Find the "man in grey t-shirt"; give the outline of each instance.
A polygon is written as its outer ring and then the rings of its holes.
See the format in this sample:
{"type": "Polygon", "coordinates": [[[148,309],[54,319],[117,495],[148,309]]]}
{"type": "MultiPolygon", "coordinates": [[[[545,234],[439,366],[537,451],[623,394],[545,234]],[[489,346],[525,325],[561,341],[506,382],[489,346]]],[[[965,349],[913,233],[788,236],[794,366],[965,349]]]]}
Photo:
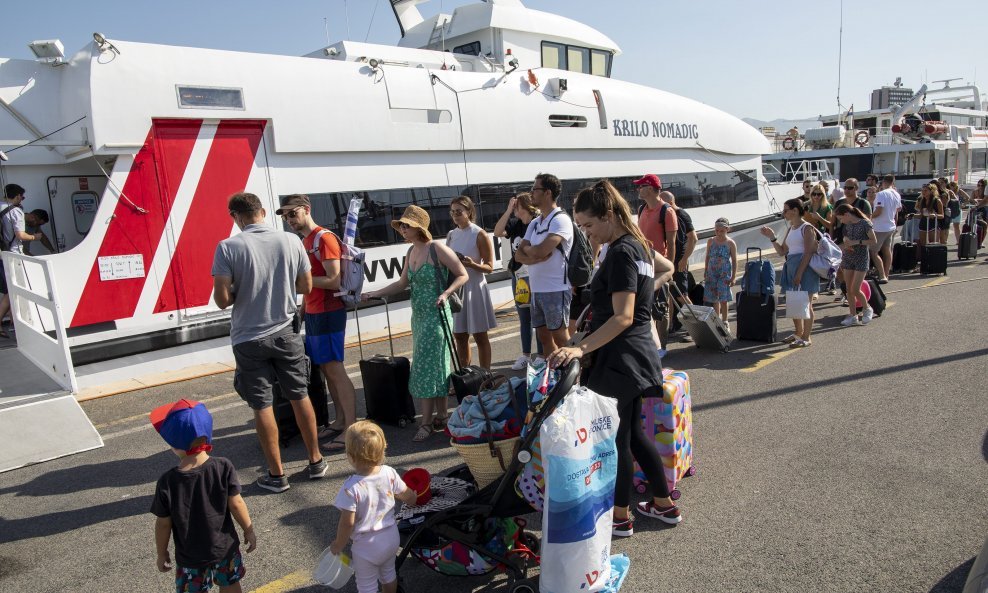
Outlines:
{"type": "Polygon", "coordinates": [[[309,368],[302,337],[294,331],[292,321],[297,308],[296,293],[307,294],[312,288],[311,267],[301,242],[297,236],[273,228],[266,223],[266,214],[257,195],[239,192],[230,198],[228,204],[229,213],[242,232],[218,243],[213,261],[214,301],[222,310],[232,305],[231,337],[236,365],[233,388],[253,410],[258,437],[268,465],[268,474],[258,479],[258,486],[273,492],[281,492],[290,488],[280,458],[277,423],[272,409],[273,399],[272,383],[276,377],[284,397],[291,403],[309,458],[309,479],[320,479],[326,474],[328,467],[319,450],[315,416],[307,391],[309,368]]]}
{"type": "MultiPolygon", "coordinates": [[[[25,217],[22,204],[25,199],[25,191],[23,187],[13,183],[5,186],[3,199],[0,203],[0,231],[6,244],[11,252],[20,254],[24,252],[23,245],[27,242],[40,239],[39,235],[26,232],[25,217]]],[[[10,302],[4,267],[0,258],[0,338],[10,338],[1,323],[10,310],[10,302]]]]}

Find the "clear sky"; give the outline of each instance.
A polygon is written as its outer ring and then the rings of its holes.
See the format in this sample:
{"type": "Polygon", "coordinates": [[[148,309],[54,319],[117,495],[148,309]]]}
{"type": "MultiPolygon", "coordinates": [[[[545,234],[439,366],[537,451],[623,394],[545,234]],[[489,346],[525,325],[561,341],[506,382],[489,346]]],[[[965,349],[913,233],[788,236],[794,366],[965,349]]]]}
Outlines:
{"type": "MultiPolygon", "coordinates": [[[[623,53],[615,59],[612,76],[673,92],[716,106],[736,116],[764,119],[813,117],[837,112],[838,64],[841,0],[596,0],[522,0],[530,8],[561,14],[592,26],[616,41],[623,53]]],[[[327,23],[331,42],[346,38],[349,13],[349,39],[394,45],[401,35],[387,0],[122,0],[31,2],[7,0],[0,7],[5,34],[0,41],[0,57],[32,58],[27,45],[31,40],[61,38],[69,56],[90,41],[94,30],[116,39],[302,56],[327,44],[327,23]]],[[[843,44],[840,98],[845,108],[853,104],[856,111],[869,108],[870,91],[901,77],[905,86],[915,89],[927,81],[961,77],[953,86],[988,77],[988,34],[984,24],[985,0],[954,0],[938,3],[914,0],[843,0],[843,44]]],[[[425,16],[447,12],[469,0],[432,0],[419,6],[425,16]]]]}

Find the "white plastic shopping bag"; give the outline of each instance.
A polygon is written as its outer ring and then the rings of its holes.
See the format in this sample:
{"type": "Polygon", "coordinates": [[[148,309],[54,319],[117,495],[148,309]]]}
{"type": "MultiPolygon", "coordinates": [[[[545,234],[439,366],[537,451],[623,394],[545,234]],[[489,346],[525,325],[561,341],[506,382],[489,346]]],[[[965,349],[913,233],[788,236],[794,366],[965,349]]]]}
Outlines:
{"type": "Polygon", "coordinates": [[[785,317],[791,319],[810,319],[810,300],[809,293],[806,291],[786,290],[786,302],[785,317]]]}
{"type": "Polygon", "coordinates": [[[583,386],[573,389],[540,428],[542,456],[545,473],[545,505],[543,512],[540,591],[547,593],[597,592],[604,588],[609,579],[613,500],[617,470],[617,452],[615,442],[619,422],[616,401],[599,395],[583,386]]]}

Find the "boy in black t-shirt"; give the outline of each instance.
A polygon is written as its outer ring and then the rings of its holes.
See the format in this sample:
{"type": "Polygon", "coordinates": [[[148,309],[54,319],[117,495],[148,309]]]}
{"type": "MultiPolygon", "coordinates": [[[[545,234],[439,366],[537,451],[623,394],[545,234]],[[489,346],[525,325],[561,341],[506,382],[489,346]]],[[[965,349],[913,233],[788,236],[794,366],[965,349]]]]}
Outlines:
{"type": "Polygon", "coordinates": [[[213,419],[204,404],[183,399],[154,409],[150,415],[151,423],[180,459],[178,466],[168,471],[159,478],[150,512],[156,515],[155,536],[158,571],[167,572],[173,567],[168,550],[169,538],[175,539],[176,580],[176,593],[200,593],[209,591],[215,582],[221,593],[241,593],[240,580],[245,575],[234,520],[242,527],[249,554],[256,548],[256,538],[233,463],[224,458],[209,456],[213,419]]]}

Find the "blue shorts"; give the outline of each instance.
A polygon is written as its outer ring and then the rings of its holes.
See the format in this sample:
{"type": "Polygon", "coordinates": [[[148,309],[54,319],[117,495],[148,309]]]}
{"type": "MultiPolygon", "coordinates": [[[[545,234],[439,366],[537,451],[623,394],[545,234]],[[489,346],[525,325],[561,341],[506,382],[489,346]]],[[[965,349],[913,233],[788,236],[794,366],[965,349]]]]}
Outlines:
{"type": "Polygon", "coordinates": [[[562,291],[538,293],[532,292],[531,312],[532,328],[547,327],[551,332],[567,326],[570,316],[570,307],[573,295],[570,289],[562,291]]]}
{"type": "Polygon", "coordinates": [[[321,365],[330,362],[341,362],[344,358],[347,312],[345,309],[321,313],[305,313],[305,351],[315,364],[321,365]]]}
{"type": "Polygon", "coordinates": [[[220,587],[225,587],[240,581],[246,572],[243,564],[240,549],[236,548],[234,552],[227,558],[207,567],[199,568],[189,568],[176,566],[176,593],[208,593],[214,583],[220,587]]]}

